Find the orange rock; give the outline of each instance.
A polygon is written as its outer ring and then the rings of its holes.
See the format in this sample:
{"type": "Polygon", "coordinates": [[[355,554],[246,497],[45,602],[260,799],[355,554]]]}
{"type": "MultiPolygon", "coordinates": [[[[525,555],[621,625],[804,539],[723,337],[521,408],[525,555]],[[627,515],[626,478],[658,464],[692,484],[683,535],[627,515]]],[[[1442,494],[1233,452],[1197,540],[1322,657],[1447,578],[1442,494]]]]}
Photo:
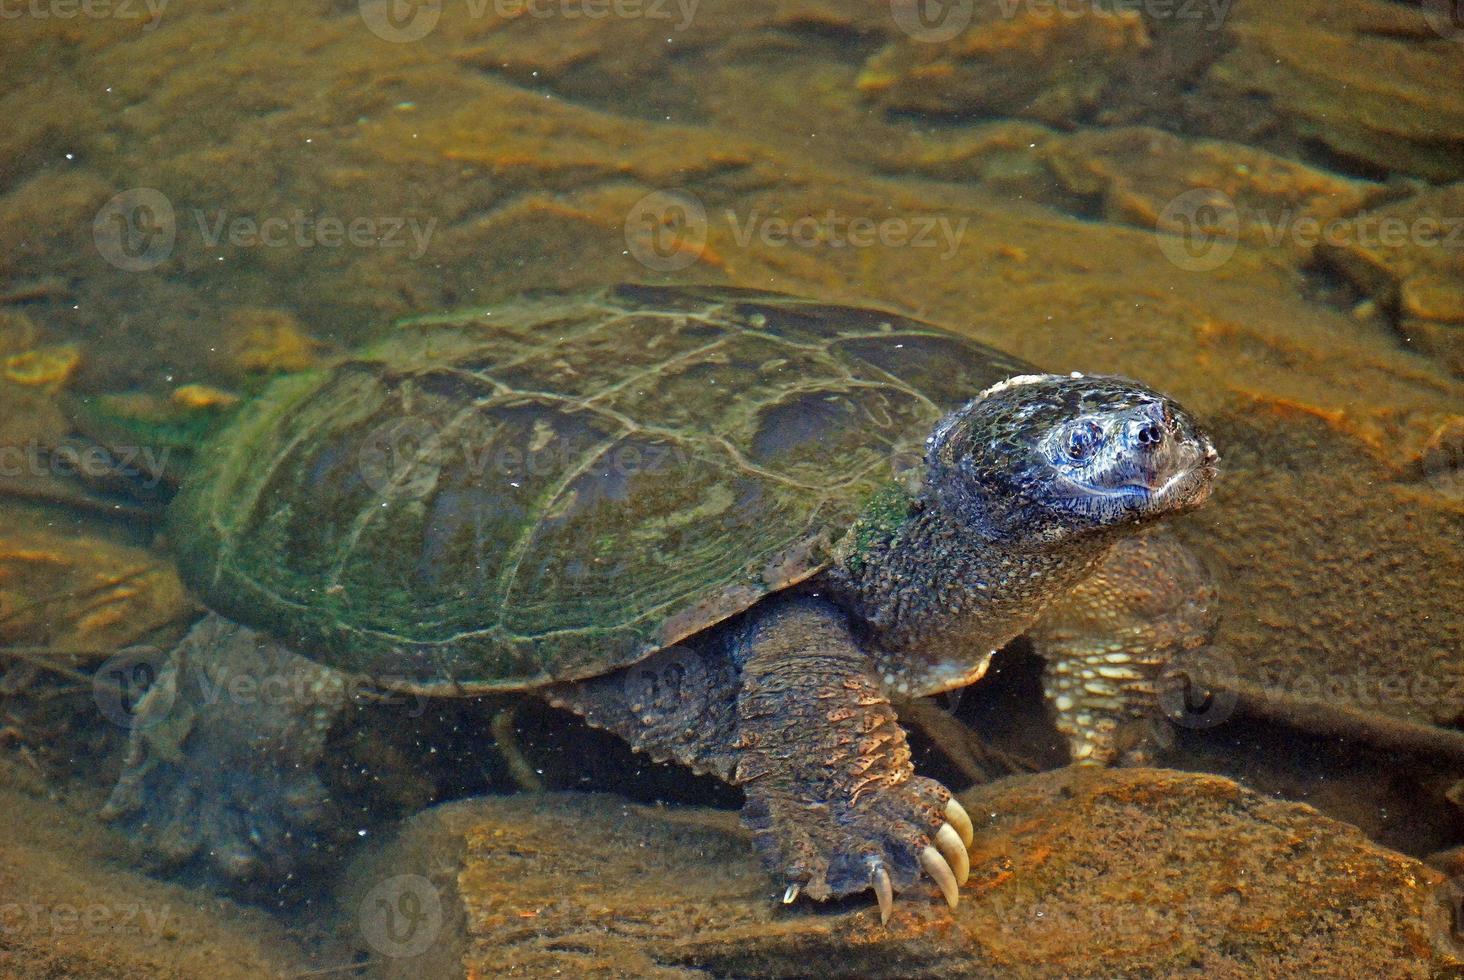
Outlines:
{"type": "Polygon", "coordinates": [[[111,652],[183,623],[194,609],[171,566],[158,555],[95,538],[67,536],[37,529],[24,513],[13,513],[0,523],[0,645],[45,648],[60,658],[75,652],[82,662],[101,660],[111,652]]]}
{"type": "Polygon", "coordinates": [[[632,806],[614,797],[567,794],[468,800],[436,808],[411,819],[397,838],[355,862],[340,899],[347,923],[374,952],[371,977],[542,975],[684,977],[690,969],[719,975],[806,976],[812,962],[824,976],[867,977],[942,976],[1104,977],[1192,972],[1209,976],[1304,975],[1423,977],[1461,962],[1440,895],[1443,876],[1302,805],[1275,802],[1220,778],[1158,770],[1068,769],[998,781],[962,795],[975,823],[979,851],[954,914],[925,886],[898,896],[890,924],[882,927],[872,899],[838,907],[782,906],[733,813],[632,806]],[[418,932],[384,930],[376,900],[385,897],[417,911],[418,932]]]}
{"type": "Polygon", "coordinates": [[[9,356],[4,362],[4,377],[14,383],[30,387],[57,388],[65,385],[75,373],[81,362],[80,349],[75,345],[62,345],[31,350],[9,356]]]}
{"type": "Polygon", "coordinates": [[[227,347],[228,366],[240,374],[303,371],[319,364],[319,356],[325,345],[308,335],[294,315],[285,310],[245,308],[232,311],[224,321],[230,334],[227,347]]]}

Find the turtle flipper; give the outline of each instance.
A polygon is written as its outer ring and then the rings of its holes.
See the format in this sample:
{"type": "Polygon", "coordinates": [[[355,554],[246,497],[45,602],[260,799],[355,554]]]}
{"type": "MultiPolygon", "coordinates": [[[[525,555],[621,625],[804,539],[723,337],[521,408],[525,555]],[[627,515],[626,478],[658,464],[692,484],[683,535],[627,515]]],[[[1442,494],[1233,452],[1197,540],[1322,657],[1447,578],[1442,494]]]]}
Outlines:
{"type": "Polygon", "coordinates": [[[1047,663],[1042,682],[1059,731],[1067,737],[1073,762],[1081,764],[1150,764],[1160,740],[1168,735],[1157,687],[1167,664],[1181,655],[1209,644],[1218,624],[1216,591],[1211,576],[1191,552],[1163,531],[1122,539],[1089,577],[1050,606],[1028,635],[1047,663]]]}
{"type": "Polygon", "coordinates": [[[331,844],[340,824],[317,772],[329,727],[342,706],[342,675],[302,658],[260,634],[212,614],[197,624],[177,647],[134,713],[125,768],[101,815],[135,836],[152,859],[173,868],[199,860],[230,884],[277,881],[331,844]]]}
{"type": "Polygon", "coordinates": [[[786,902],[801,892],[819,900],[873,889],[887,920],[893,895],[930,876],[953,908],[969,869],[970,820],[945,786],[914,774],[904,732],[840,613],[819,600],[801,600],[775,604],[754,620],[735,652],[741,664],[741,688],[737,700],[737,746],[741,752],[734,778],[748,796],[743,816],[766,863],[786,887],[786,902]]]}

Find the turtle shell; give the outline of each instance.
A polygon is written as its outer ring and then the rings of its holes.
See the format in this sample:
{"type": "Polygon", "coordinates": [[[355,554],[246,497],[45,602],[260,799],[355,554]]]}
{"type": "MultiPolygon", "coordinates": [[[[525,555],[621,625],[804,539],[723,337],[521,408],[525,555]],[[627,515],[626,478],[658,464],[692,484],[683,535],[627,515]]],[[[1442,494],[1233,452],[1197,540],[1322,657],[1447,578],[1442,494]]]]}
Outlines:
{"type": "Polygon", "coordinates": [[[917,464],[936,419],[998,380],[1034,370],[1012,356],[896,314],[727,288],[622,286],[587,295],[529,297],[507,305],[417,318],[400,325],[389,338],[334,366],[277,380],[206,446],[169,513],[183,575],[212,609],[280,638],[308,657],[391,684],[447,693],[521,688],[596,675],[631,664],[828,567],[833,546],[901,464],[917,464]]]}

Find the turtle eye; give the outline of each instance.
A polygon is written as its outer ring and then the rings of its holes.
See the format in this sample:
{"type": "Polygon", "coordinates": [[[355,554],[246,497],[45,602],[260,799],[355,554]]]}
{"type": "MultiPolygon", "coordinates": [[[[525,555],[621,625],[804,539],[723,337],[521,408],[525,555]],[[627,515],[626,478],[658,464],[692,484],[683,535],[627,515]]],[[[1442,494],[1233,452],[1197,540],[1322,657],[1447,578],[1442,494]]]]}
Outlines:
{"type": "Polygon", "coordinates": [[[1064,450],[1069,460],[1076,462],[1081,462],[1089,458],[1100,441],[1101,433],[1097,425],[1091,422],[1082,422],[1071,427],[1067,434],[1064,446],[1064,450]]]}

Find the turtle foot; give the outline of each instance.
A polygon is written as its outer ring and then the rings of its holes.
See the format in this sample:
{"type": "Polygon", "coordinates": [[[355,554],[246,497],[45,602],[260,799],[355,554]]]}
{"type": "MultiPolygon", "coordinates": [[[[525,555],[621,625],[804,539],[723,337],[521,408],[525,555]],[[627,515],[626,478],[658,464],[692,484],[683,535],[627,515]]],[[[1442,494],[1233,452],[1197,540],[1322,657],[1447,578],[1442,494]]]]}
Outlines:
{"type": "Polygon", "coordinates": [[[315,863],[333,849],[341,823],[317,771],[327,731],[341,707],[339,674],[305,660],[259,634],[212,615],[196,626],[176,649],[134,711],[125,768],[101,815],[130,834],[154,863],[170,870],[196,863],[229,886],[269,885],[283,880],[302,865],[315,863]]]}
{"type": "Polygon", "coordinates": [[[768,864],[782,870],[787,883],[783,900],[790,903],[803,893],[818,901],[873,890],[879,905],[881,922],[888,923],[896,894],[910,890],[928,877],[952,910],[959,904],[959,889],[968,879],[973,828],[968,814],[945,787],[927,778],[913,777],[902,784],[871,789],[837,813],[788,812],[797,807],[774,807],[754,796],[744,815],[768,864]]]}

